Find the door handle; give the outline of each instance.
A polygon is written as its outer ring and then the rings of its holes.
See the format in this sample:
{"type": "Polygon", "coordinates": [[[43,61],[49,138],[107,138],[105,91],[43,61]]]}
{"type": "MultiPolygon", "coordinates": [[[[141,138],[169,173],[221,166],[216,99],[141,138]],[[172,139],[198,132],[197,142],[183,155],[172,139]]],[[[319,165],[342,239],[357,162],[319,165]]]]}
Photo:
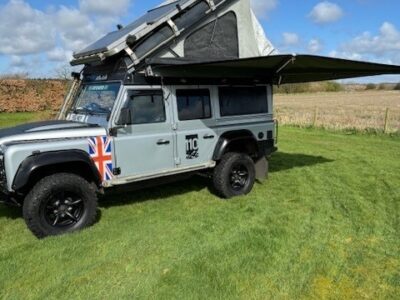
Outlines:
{"type": "Polygon", "coordinates": [[[203,138],[206,139],[213,139],[216,137],[214,135],[206,134],[206,136],[205,134],[203,138]]]}
{"type": "Polygon", "coordinates": [[[160,139],[162,140],[158,140],[157,145],[169,145],[170,143],[170,141],[168,140],[160,139]]]}

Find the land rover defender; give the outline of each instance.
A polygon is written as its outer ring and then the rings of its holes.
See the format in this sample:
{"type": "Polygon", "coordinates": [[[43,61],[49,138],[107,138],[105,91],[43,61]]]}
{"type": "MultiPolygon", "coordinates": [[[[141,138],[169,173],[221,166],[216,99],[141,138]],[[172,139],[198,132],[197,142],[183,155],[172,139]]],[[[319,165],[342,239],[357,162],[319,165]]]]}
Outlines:
{"type": "Polygon", "coordinates": [[[400,74],[400,67],[307,55],[273,55],[274,49],[265,36],[262,28],[251,9],[249,0],[180,0],[168,1],[127,26],[122,26],[74,55],[71,65],[85,65],[80,73],[74,73],[72,85],[57,120],[28,124],[0,130],[0,186],[3,202],[22,207],[24,218],[30,230],[39,238],[72,232],[91,225],[96,221],[98,195],[116,187],[132,185],[147,186],[151,183],[167,182],[178,176],[201,173],[211,176],[215,192],[224,199],[250,193],[256,178],[264,179],[268,172],[268,158],[277,148],[277,125],[273,115],[273,84],[295,83],[384,74],[400,74]]]}

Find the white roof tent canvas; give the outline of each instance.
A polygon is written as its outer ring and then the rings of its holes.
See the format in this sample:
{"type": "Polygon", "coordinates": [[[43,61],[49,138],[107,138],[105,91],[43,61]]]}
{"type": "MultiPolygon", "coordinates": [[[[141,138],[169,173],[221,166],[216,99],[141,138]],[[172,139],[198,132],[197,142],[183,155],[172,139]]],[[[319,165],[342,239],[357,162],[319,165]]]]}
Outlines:
{"type": "Polygon", "coordinates": [[[179,82],[235,82],[272,83],[276,84],[305,82],[388,74],[400,74],[400,67],[307,55],[273,55],[275,50],[266,37],[262,28],[251,9],[250,0],[180,0],[165,2],[129,25],[117,31],[112,32],[86,48],[74,54],[72,65],[86,64],[84,74],[95,73],[100,74],[102,69],[112,69],[115,64],[119,74],[125,73],[126,79],[131,74],[136,75],[145,74],[149,80],[162,78],[179,82]]]}
{"type": "Polygon", "coordinates": [[[183,57],[197,59],[203,58],[204,54],[211,52],[214,57],[222,59],[227,58],[232,59],[268,55],[274,52],[274,48],[267,39],[262,28],[251,9],[249,0],[182,0],[178,1],[168,1],[149,11],[137,20],[125,27],[110,33],[86,48],[74,54],[72,65],[89,64],[98,63],[108,58],[125,52],[132,60],[134,66],[140,65],[146,57],[183,57]]]}

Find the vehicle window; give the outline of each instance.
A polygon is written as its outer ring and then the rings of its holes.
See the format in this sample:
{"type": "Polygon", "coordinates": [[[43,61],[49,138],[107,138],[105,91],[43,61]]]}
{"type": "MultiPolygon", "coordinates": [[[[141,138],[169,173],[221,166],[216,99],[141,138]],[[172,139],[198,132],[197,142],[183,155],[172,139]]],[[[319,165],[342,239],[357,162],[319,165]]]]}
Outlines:
{"type": "Polygon", "coordinates": [[[219,90],[219,97],[221,116],[229,116],[244,115],[259,114],[268,113],[267,91],[266,87],[220,87],[219,90]]]}
{"type": "Polygon", "coordinates": [[[178,111],[178,116],[180,121],[194,120],[199,119],[206,119],[211,118],[211,112],[210,93],[208,89],[192,89],[190,90],[178,90],[176,91],[178,111]]]}
{"type": "Polygon", "coordinates": [[[120,83],[112,83],[108,84],[84,84],[81,89],[77,96],[73,110],[74,113],[87,114],[107,114],[111,113],[113,107],[121,85],[120,83]]]}
{"type": "Polygon", "coordinates": [[[163,96],[161,91],[154,93],[141,93],[137,91],[133,91],[128,93],[128,97],[129,101],[128,104],[131,111],[131,124],[134,125],[140,124],[161,123],[166,121],[164,102],[163,96]]]}

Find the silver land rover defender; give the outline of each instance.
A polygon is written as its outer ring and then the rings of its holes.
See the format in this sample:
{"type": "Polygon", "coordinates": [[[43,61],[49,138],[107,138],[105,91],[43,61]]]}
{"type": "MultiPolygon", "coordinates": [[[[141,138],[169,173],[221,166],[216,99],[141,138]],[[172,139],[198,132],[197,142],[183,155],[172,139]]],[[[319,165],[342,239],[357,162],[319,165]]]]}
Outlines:
{"type": "Polygon", "coordinates": [[[24,218],[30,230],[39,238],[72,232],[94,224],[96,218],[98,194],[110,188],[129,185],[147,186],[153,183],[168,182],[177,176],[202,172],[211,175],[215,192],[224,199],[250,193],[256,178],[264,179],[268,172],[268,157],[276,150],[277,126],[273,116],[272,84],[277,84],[323,80],[392,73],[400,74],[400,67],[342,60],[315,56],[271,55],[274,51],[250,7],[250,0],[172,0],[152,10],[131,24],[109,34],[74,55],[71,65],[84,65],[82,72],[73,74],[74,80],[57,120],[29,124],[0,130],[0,185],[3,202],[22,207],[24,218]]]}
{"type": "Polygon", "coordinates": [[[213,181],[215,189],[221,197],[228,198],[249,193],[257,176],[261,178],[266,176],[267,164],[265,157],[275,151],[275,125],[272,112],[272,93],[270,85],[244,86],[218,85],[163,85],[159,82],[146,83],[146,77],[134,76],[119,79],[106,75],[110,80],[92,80],[93,74],[87,77],[84,73],[83,79],[64,120],[34,123],[0,130],[1,155],[0,160],[0,180],[3,193],[9,203],[23,206],[23,214],[28,226],[36,236],[41,237],[69,232],[91,225],[95,221],[97,206],[97,193],[111,187],[156,179],[168,178],[173,175],[213,170],[213,181]]]}

